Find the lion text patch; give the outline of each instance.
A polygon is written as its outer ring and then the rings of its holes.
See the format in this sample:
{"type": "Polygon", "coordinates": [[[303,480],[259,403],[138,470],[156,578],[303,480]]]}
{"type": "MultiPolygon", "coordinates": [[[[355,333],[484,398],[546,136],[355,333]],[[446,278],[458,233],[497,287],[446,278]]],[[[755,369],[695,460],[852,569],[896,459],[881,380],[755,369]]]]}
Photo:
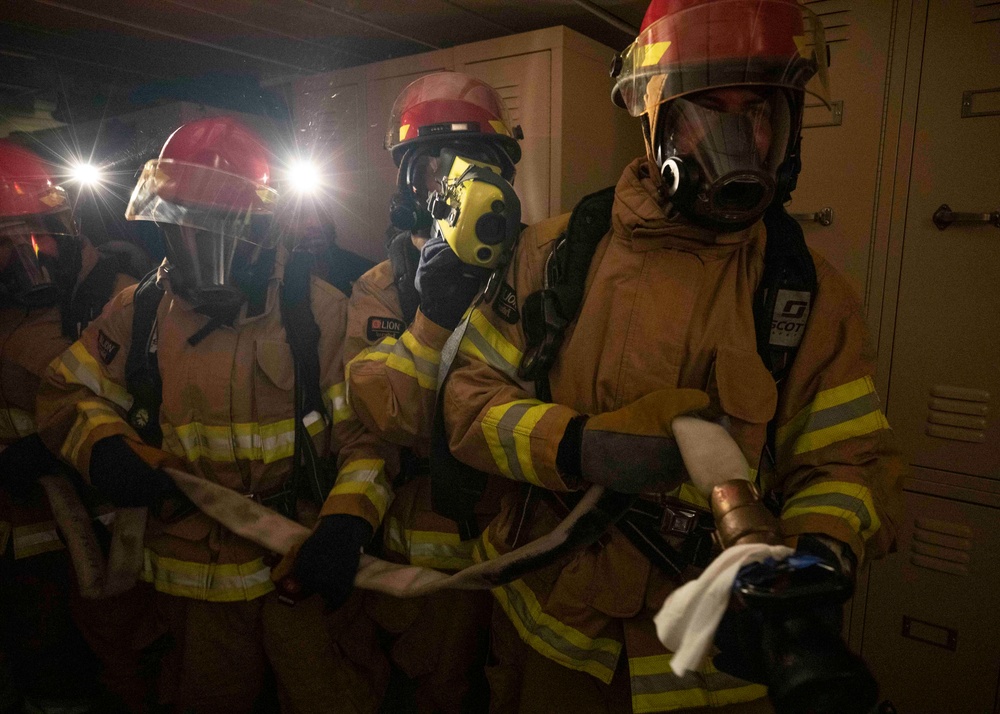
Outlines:
{"type": "Polygon", "coordinates": [[[406,329],[406,324],[400,319],[389,317],[373,317],[368,318],[367,328],[366,332],[368,341],[374,342],[386,337],[398,338],[406,329]]]}
{"type": "Polygon", "coordinates": [[[98,350],[101,358],[105,364],[110,365],[115,358],[121,346],[112,340],[101,330],[98,331],[98,350]]]}
{"type": "Polygon", "coordinates": [[[511,324],[515,324],[519,321],[520,317],[517,305],[517,298],[515,290],[505,282],[500,285],[497,297],[494,301],[493,306],[496,313],[503,319],[511,324]]]}

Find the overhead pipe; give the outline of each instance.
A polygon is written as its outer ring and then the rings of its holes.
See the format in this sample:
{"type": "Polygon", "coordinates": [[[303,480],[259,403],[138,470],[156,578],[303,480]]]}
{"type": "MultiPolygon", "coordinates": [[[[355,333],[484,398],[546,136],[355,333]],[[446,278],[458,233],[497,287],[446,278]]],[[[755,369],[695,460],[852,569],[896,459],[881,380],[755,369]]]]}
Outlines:
{"type": "Polygon", "coordinates": [[[251,22],[226,14],[213,11],[192,3],[184,2],[180,0],[163,0],[167,3],[236,24],[319,49],[344,55],[357,59],[371,61],[375,59],[373,55],[359,53],[335,47],[328,44],[314,41],[251,22]]]}
{"type": "Polygon", "coordinates": [[[574,3],[603,20],[624,33],[633,37],[638,36],[638,28],[634,27],[595,3],[588,0],[573,0],[574,3]]]}
{"type": "Polygon", "coordinates": [[[335,9],[315,0],[298,0],[305,4],[325,11],[342,18],[371,28],[413,43],[418,44],[433,50],[443,49],[443,47],[421,40],[378,24],[365,19],[357,15],[335,9]]]}
{"type": "Polygon", "coordinates": [[[170,32],[157,28],[125,20],[112,16],[87,10],[54,0],[33,0],[34,2],[102,20],[150,33],[236,55],[259,62],[263,62],[293,70],[301,73],[310,74],[320,72],[322,68],[310,68],[288,63],[210,42],[170,32]]]}

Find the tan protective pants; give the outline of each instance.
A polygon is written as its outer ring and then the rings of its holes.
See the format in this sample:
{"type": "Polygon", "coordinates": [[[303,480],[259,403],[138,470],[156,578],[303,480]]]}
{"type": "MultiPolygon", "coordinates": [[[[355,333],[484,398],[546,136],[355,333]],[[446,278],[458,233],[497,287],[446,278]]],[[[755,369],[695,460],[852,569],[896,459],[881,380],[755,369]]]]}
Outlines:
{"type": "MultiPolygon", "coordinates": [[[[494,607],[492,622],[491,665],[486,669],[492,693],[490,714],[549,714],[553,712],[573,712],[577,714],[631,714],[632,708],[627,659],[623,656],[619,658],[619,665],[610,684],[605,684],[589,674],[564,667],[538,653],[522,641],[508,618],[499,607],[494,607]]],[[[677,714],[773,714],[774,710],[767,698],[750,702],[720,707],[676,710],[677,714]]]]}
{"type": "Polygon", "coordinates": [[[488,591],[447,590],[419,598],[401,599],[373,591],[365,593],[367,613],[389,637],[388,654],[392,661],[413,684],[417,710],[421,714],[436,712],[455,714],[485,710],[489,695],[484,669],[488,646],[488,637],[492,597],[488,591]]]}
{"type": "Polygon", "coordinates": [[[290,607],[279,602],[274,592],[249,602],[212,603],[156,593],[156,615],[173,638],[173,646],[164,657],[159,686],[160,703],[171,705],[175,712],[206,714],[251,713],[262,692],[268,666],[273,671],[283,714],[372,713],[378,711],[388,680],[388,665],[377,644],[374,627],[361,612],[361,596],[354,596],[338,611],[328,614],[321,598],[315,595],[290,607]]]}

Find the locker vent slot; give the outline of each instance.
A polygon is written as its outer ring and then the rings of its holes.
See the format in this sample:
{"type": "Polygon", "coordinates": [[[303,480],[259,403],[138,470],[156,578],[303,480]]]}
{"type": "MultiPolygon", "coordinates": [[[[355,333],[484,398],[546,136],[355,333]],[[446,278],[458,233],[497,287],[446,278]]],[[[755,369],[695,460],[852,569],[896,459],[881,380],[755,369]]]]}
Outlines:
{"type": "Polygon", "coordinates": [[[502,97],[510,115],[513,125],[516,126],[521,123],[520,106],[520,102],[521,94],[519,85],[515,84],[514,85],[494,86],[502,97]]]}
{"type": "Polygon", "coordinates": [[[973,22],[985,22],[1000,19],[1000,0],[974,0],[972,12],[973,22]]]}
{"type": "Polygon", "coordinates": [[[910,546],[911,552],[910,561],[913,565],[954,575],[968,575],[971,558],[973,531],[967,526],[960,524],[928,518],[919,518],[915,520],[913,536],[910,546]]]}
{"type": "Polygon", "coordinates": [[[928,406],[929,411],[925,433],[938,438],[974,443],[984,443],[990,406],[990,393],[984,390],[974,389],[944,385],[937,385],[931,388],[928,406]]]}

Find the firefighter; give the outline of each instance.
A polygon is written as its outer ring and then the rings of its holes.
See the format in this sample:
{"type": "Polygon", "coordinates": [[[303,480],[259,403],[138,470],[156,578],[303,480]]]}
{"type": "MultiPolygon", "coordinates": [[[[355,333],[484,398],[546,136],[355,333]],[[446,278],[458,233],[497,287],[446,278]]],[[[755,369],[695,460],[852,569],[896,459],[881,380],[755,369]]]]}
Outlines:
{"type": "Polygon", "coordinates": [[[754,310],[757,287],[772,279],[764,269],[781,255],[764,256],[782,232],[765,226],[764,215],[779,217],[795,180],[805,92],[825,98],[825,49],[819,19],[792,0],[653,0],[637,37],[618,62],[614,99],[640,120],[647,153],[627,167],[613,191],[586,199],[572,215],[546,220],[523,231],[506,279],[515,294],[516,312],[485,302],[474,310],[444,391],[443,409],[452,452],[472,467],[528,485],[526,498],[508,504],[477,545],[477,556],[491,558],[553,529],[578,490],[593,484],[640,496],[631,512],[590,549],[494,591],[500,609],[493,625],[495,711],[771,711],[764,688],[708,665],[678,678],[650,620],[666,596],[704,567],[712,522],[704,501],[685,479],[670,424],[681,413],[723,418],[753,469],[753,479],[781,508],[782,535],[793,547],[801,541],[824,553],[844,573],[886,553],[895,541],[903,466],[874,388],[875,354],[868,339],[861,304],[843,277],[817,253],[805,254],[815,285],[782,292],[772,314],[754,310]],[[579,237],[605,221],[590,249],[579,237]],[[771,360],[776,339],[784,360],[771,360]]]}
{"type": "Polygon", "coordinates": [[[141,608],[142,595],[135,593],[113,598],[99,606],[81,599],[73,581],[73,572],[39,477],[69,475],[37,437],[35,421],[35,396],[47,365],[68,347],[114,294],[132,284],[144,269],[144,257],[137,248],[112,243],[98,249],[79,233],[67,193],[55,183],[51,169],[36,154],[6,139],[0,143],[0,474],[0,531],[3,535],[5,638],[3,646],[13,658],[17,683],[36,708],[75,692],[97,695],[93,686],[98,666],[84,639],[101,658],[103,683],[128,706],[141,705],[144,687],[138,676],[136,652],[126,647],[112,647],[109,638],[123,638],[124,630],[101,613],[117,608],[119,623],[141,608]]]}
{"type": "Polygon", "coordinates": [[[334,619],[327,616],[320,596],[305,597],[292,608],[279,601],[262,548],[233,534],[192,506],[163,469],[170,466],[225,486],[306,521],[317,509],[305,507],[296,465],[307,451],[319,460],[331,453],[343,412],[341,352],[348,304],[344,295],[322,280],[299,275],[317,340],[313,347],[313,385],[298,377],[301,359],[283,322],[289,313],[284,283],[293,281],[287,248],[269,243],[268,219],[274,203],[269,152],[261,138],[234,118],[218,117],[186,122],[167,139],[159,158],[146,164],[125,214],[131,220],[154,221],[163,232],[167,256],[155,275],[116,296],[102,315],[50,367],[38,400],[39,431],[46,443],[116,505],[149,508],[142,577],[155,591],[155,621],[172,643],[161,664],[159,700],[178,711],[248,712],[261,697],[264,682],[272,672],[283,712],[326,712],[334,700],[341,711],[375,711],[385,673],[367,631],[347,608],[334,619]],[[294,394],[315,388],[316,399],[301,418],[294,394]]]}
{"type": "MultiPolygon", "coordinates": [[[[349,401],[366,431],[392,443],[382,445],[388,452],[377,481],[365,492],[345,491],[341,499],[343,513],[362,518],[371,530],[384,526],[381,546],[391,560],[450,571],[470,565],[472,539],[462,540],[455,521],[433,512],[428,460],[442,348],[482,286],[488,271],[464,265],[440,236],[429,242],[432,220],[427,207],[428,194],[439,187],[448,153],[496,166],[510,183],[521,155],[515,127],[499,94],[487,84],[457,71],[424,76],[403,89],[392,108],[386,145],[399,169],[397,191],[390,206],[389,257],[356,282],[350,304],[347,344],[349,401]]],[[[447,592],[412,602],[374,594],[368,597],[369,612],[393,637],[390,652],[394,664],[415,681],[418,710],[459,712],[482,706],[486,688],[483,676],[485,630],[489,620],[490,598],[483,593],[447,592]]]]}

